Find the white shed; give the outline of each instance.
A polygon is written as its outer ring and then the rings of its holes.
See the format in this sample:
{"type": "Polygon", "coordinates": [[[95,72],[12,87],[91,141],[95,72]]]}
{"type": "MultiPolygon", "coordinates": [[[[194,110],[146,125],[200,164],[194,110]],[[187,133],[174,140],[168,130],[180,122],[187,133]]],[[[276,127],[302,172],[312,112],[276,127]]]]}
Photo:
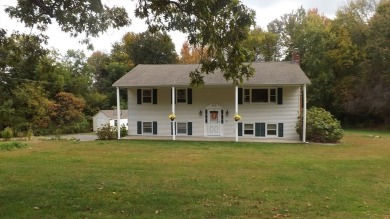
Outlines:
{"type": "MultiPolygon", "coordinates": [[[[110,125],[111,126],[116,127],[117,125],[117,111],[115,110],[102,110],[97,113],[97,114],[93,116],[93,131],[95,131],[96,132],[98,128],[102,127],[105,124],[109,123],[110,125]]],[[[128,110],[121,110],[120,122],[120,126],[125,125],[127,130],[128,130],[128,110]]]]}

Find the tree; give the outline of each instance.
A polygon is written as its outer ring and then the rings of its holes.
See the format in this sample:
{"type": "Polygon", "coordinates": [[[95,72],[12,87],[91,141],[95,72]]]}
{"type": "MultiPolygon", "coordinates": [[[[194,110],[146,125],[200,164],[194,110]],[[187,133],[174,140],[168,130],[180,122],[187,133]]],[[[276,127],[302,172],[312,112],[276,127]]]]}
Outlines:
{"type": "Polygon", "coordinates": [[[202,58],[202,56],[203,56],[207,55],[205,53],[207,50],[198,49],[196,46],[192,46],[187,42],[189,41],[185,41],[182,46],[180,54],[179,63],[194,64],[199,63],[202,58]]]}
{"type": "Polygon", "coordinates": [[[128,33],[122,38],[122,42],[120,44],[127,55],[134,65],[143,64],[168,64],[175,63],[177,59],[177,55],[175,50],[175,46],[172,41],[169,35],[165,32],[157,32],[153,33],[148,31],[142,33],[136,34],[132,33],[128,33]]]}
{"type": "Polygon", "coordinates": [[[377,4],[377,0],[355,0],[349,1],[346,5],[337,10],[336,17],[334,21],[336,25],[347,29],[351,37],[353,43],[359,46],[363,46],[366,44],[367,36],[368,23],[372,16],[375,12],[377,4]]]}
{"type": "Polygon", "coordinates": [[[86,35],[85,43],[89,43],[88,36],[96,37],[100,33],[105,32],[109,27],[118,28],[123,27],[130,24],[131,22],[125,9],[121,7],[110,7],[102,4],[101,0],[36,0],[27,0],[25,1],[18,1],[18,4],[14,7],[10,6],[5,9],[6,13],[8,13],[10,17],[19,19],[21,21],[28,27],[36,27],[43,31],[47,29],[48,25],[55,21],[59,24],[61,30],[75,37],[83,33],[86,35]]]}
{"type": "MultiPolygon", "coordinates": [[[[213,72],[218,68],[223,72],[226,80],[230,80],[235,84],[242,83],[244,78],[252,76],[254,71],[249,64],[244,63],[248,52],[242,45],[248,34],[250,28],[254,23],[254,11],[249,9],[239,1],[179,0],[173,1],[151,0],[139,0],[135,13],[139,18],[144,18],[152,31],[159,30],[178,30],[188,34],[189,44],[196,45],[207,46],[207,58],[201,60],[202,67],[191,72],[192,86],[204,84],[203,77],[204,73],[208,74],[213,72]]],[[[130,23],[126,12],[123,8],[102,6],[101,0],[49,0],[45,1],[39,0],[18,1],[17,7],[9,7],[5,10],[10,16],[19,19],[28,26],[36,26],[43,31],[55,19],[62,29],[74,36],[84,32],[87,36],[95,36],[111,27],[121,27],[130,23]]]]}
{"type": "Polygon", "coordinates": [[[277,60],[277,43],[279,36],[276,34],[271,32],[267,32],[263,31],[260,27],[257,27],[252,30],[251,30],[247,40],[245,40],[244,44],[246,48],[252,52],[250,56],[247,61],[273,61],[277,60]]]}
{"type": "Polygon", "coordinates": [[[365,49],[366,59],[362,64],[362,70],[358,77],[353,78],[352,81],[351,92],[348,93],[345,104],[346,110],[347,112],[361,115],[371,115],[371,119],[376,119],[390,125],[390,64],[388,60],[390,60],[390,43],[389,39],[390,27],[390,1],[381,1],[378,6],[375,14],[369,21],[367,36],[367,43],[365,49]]]}
{"type": "Polygon", "coordinates": [[[82,112],[85,106],[85,100],[77,97],[70,93],[65,92],[61,92],[56,95],[55,99],[55,103],[51,108],[51,116],[52,124],[57,128],[56,132],[60,133],[64,133],[79,132],[88,131],[89,124],[86,120],[85,116],[82,112]]]}
{"type": "Polygon", "coordinates": [[[12,127],[17,131],[27,131],[30,127],[37,133],[39,134],[48,133],[43,130],[50,129],[51,123],[51,110],[54,105],[54,102],[48,99],[47,94],[44,90],[39,84],[35,83],[25,83],[12,90],[13,97],[14,101],[13,107],[15,110],[12,127]]]}

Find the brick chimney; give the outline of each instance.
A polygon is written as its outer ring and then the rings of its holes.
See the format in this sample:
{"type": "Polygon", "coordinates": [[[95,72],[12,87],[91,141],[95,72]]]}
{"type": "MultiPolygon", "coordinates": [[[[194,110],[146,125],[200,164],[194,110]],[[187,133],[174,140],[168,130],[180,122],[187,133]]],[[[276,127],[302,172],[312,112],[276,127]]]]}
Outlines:
{"type": "Polygon", "coordinates": [[[294,63],[298,63],[296,64],[300,65],[300,57],[298,48],[294,48],[292,52],[292,62],[294,63]]]}

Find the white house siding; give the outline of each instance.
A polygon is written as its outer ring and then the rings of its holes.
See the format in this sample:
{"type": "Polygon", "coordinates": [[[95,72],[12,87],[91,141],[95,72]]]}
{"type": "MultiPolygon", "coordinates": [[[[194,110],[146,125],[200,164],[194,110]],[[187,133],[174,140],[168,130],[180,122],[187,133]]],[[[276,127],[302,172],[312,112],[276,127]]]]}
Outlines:
{"type": "MultiPolygon", "coordinates": [[[[290,140],[299,140],[299,137],[295,130],[296,123],[298,119],[299,112],[299,108],[300,88],[297,86],[292,87],[283,87],[283,104],[279,105],[275,103],[243,103],[243,105],[239,105],[239,113],[242,117],[242,120],[240,120],[243,124],[248,123],[265,123],[267,124],[272,123],[274,124],[283,123],[284,129],[283,138],[290,140]]],[[[267,136],[267,138],[278,138],[274,136],[273,137],[267,136]]]]}
{"type": "MultiPolygon", "coordinates": [[[[192,122],[192,136],[206,136],[204,119],[205,115],[204,109],[208,106],[214,104],[221,106],[224,111],[224,119],[223,130],[220,135],[227,137],[234,137],[236,123],[233,119],[235,107],[234,104],[235,96],[235,90],[233,86],[230,87],[214,87],[192,88],[192,104],[182,103],[176,103],[176,122],[192,122]],[[202,111],[202,116],[199,116],[199,111],[202,111]],[[228,109],[229,115],[225,116],[228,109]]],[[[299,109],[299,103],[300,91],[298,86],[285,86],[283,89],[283,104],[279,105],[272,103],[258,103],[248,104],[246,103],[238,105],[239,113],[242,117],[241,123],[284,123],[284,139],[298,140],[299,137],[295,130],[299,109]]],[[[128,89],[128,113],[129,117],[128,122],[129,124],[128,135],[137,135],[137,121],[148,122],[157,121],[157,135],[162,136],[171,136],[171,123],[167,116],[172,113],[171,96],[171,87],[144,87],[146,88],[157,89],[157,104],[137,104],[137,88],[132,88],[128,89]]],[[[247,87],[250,88],[267,88],[263,86],[261,87],[247,87]]],[[[272,88],[282,87],[280,86],[274,86],[272,88]]],[[[246,137],[256,137],[254,136],[243,136],[246,137]]],[[[185,87],[175,87],[176,89],[185,87]]]]}
{"type": "Polygon", "coordinates": [[[110,119],[106,115],[101,112],[97,113],[93,118],[93,131],[95,131],[96,132],[98,128],[102,127],[104,124],[109,123],[110,119]]]}

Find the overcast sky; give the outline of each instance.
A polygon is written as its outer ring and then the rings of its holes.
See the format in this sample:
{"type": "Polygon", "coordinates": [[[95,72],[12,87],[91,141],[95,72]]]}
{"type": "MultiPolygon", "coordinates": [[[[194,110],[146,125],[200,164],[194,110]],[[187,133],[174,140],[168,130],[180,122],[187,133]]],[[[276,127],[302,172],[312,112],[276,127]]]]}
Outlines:
{"type": "MultiPolygon", "coordinates": [[[[333,18],[337,9],[346,4],[349,0],[273,0],[240,0],[246,5],[256,11],[256,21],[257,25],[266,28],[267,24],[273,20],[279,18],[283,15],[289,13],[297,9],[301,6],[305,9],[317,8],[319,12],[330,18],[333,18]]],[[[115,5],[120,5],[126,8],[132,20],[132,25],[124,28],[111,30],[92,41],[96,50],[100,50],[106,52],[110,52],[111,46],[114,42],[118,42],[126,32],[144,32],[147,28],[142,20],[134,18],[134,12],[136,1],[128,0],[103,0],[104,3],[110,6],[115,5]]],[[[69,49],[85,49],[85,46],[79,44],[77,39],[70,38],[69,35],[61,32],[59,27],[55,25],[52,25],[46,34],[50,37],[49,46],[59,50],[62,53],[69,49]]],[[[37,33],[37,30],[26,29],[23,24],[14,19],[10,19],[4,11],[5,6],[10,5],[16,5],[16,0],[0,0],[0,28],[6,28],[10,34],[13,30],[16,30],[27,33],[37,33]]],[[[174,32],[170,34],[175,44],[178,55],[182,44],[186,39],[185,35],[178,32],[174,32]]]]}

